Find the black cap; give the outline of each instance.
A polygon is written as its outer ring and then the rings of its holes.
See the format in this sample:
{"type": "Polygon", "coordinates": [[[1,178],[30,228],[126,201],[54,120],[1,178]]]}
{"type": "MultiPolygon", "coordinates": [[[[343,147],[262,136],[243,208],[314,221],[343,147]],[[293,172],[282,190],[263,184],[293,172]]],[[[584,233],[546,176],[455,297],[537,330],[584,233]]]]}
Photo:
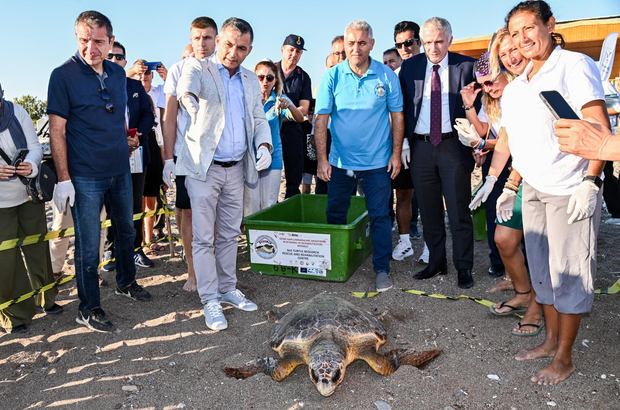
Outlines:
{"type": "Polygon", "coordinates": [[[305,43],[304,39],[300,36],[292,34],[289,34],[285,39],[283,43],[283,46],[289,45],[298,49],[306,51],[304,47],[305,43]]]}

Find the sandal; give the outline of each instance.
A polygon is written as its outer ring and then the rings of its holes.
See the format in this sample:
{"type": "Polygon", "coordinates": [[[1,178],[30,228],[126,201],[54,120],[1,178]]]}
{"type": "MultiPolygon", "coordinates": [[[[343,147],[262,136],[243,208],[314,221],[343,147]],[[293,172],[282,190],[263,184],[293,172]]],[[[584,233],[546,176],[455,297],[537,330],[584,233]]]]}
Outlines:
{"type": "Polygon", "coordinates": [[[494,307],[494,305],[491,305],[490,308],[491,313],[498,316],[506,316],[511,315],[517,313],[524,313],[527,311],[527,307],[516,307],[509,305],[508,305],[506,301],[500,303],[500,305],[498,309],[501,309],[505,307],[512,309],[510,311],[506,312],[499,313],[494,307]]]}
{"type": "Polygon", "coordinates": [[[165,250],[165,248],[157,243],[152,243],[149,247],[148,249],[152,251],[160,252],[164,252],[165,250]]]}
{"type": "Polygon", "coordinates": [[[511,333],[516,336],[525,337],[532,337],[538,335],[545,327],[545,321],[543,320],[540,325],[532,324],[523,324],[519,321],[517,325],[519,330],[520,330],[524,327],[528,326],[536,328],[537,329],[533,332],[527,333],[512,331],[511,333]]]}

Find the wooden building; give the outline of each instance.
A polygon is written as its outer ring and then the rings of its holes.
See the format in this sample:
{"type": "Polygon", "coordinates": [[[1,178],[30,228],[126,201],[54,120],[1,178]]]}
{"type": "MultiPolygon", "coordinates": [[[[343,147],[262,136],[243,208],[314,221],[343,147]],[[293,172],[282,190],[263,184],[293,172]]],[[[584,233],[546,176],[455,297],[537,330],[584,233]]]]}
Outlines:
{"type": "MultiPolygon", "coordinates": [[[[599,59],[603,42],[607,35],[613,32],[620,32],[620,15],[592,18],[557,22],[555,31],[563,35],[566,42],[566,49],[586,54],[596,61],[599,59]]],[[[452,44],[450,51],[456,52],[477,58],[479,58],[482,53],[487,50],[492,34],[484,36],[474,37],[462,39],[455,39],[452,44]]],[[[616,54],[610,78],[610,81],[615,82],[616,88],[620,88],[620,38],[616,46],[616,54]]]]}

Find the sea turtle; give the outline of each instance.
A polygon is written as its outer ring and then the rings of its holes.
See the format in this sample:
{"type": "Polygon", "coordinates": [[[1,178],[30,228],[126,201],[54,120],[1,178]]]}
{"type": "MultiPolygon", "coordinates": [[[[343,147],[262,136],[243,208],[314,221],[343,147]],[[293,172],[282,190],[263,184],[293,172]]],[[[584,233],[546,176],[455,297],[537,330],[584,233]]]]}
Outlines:
{"type": "Polygon", "coordinates": [[[382,375],[390,375],[402,365],[422,366],[438,355],[441,350],[432,350],[417,352],[413,349],[395,349],[383,354],[378,353],[378,348],[386,342],[387,332],[380,320],[371,314],[360,309],[350,302],[329,294],[320,294],[296,307],[282,318],[272,331],[269,345],[279,354],[279,358],[268,357],[251,361],[238,368],[223,368],[228,375],[238,378],[246,378],[261,372],[278,381],[284,380],[300,363],[308,365],[311,380],[323,396],[330,396],[343,379],[348,365],[358,359],[366,361],[371,368],[382,375]]]}

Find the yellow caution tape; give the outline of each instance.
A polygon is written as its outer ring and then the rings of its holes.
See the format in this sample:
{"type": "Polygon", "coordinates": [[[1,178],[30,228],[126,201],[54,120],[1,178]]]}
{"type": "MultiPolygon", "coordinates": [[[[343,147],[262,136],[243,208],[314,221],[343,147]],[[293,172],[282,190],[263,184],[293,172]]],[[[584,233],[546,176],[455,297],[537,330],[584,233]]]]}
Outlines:
{"type": "Polygon", "coordinates": [[[351,295],[358,298],[371,298],[376,296],[380,294],[380,292],[350,292],[351,295]]]}
{"type": "Polygon", "coordinates": [[[53,288],[68,282],[72,280],[76,275],[68,275],[70,276],[63,277],[54,282],[51,283],[43,287],[23,295],[19,297],[1,304],[0,305],[0,311],[1,311],[12,305],[13,305],[28,299],[53,288]]]}
{"type": "MultiPolygon", "coordinates": [[[[5,240],[0,243],[0,251],[42,242],[58,238],[73,236],[75,232],[73,227],[70,228],[49,232],[45,234],[37,234],[28,236],[24,238],[20,238],[5,240]]],[[[174,214],[174,211],[163,209],[158,210],[160,211],[153,211],[145,212],[133,215],[133,221],[161,214],[174,214]]],[[[112,226],[109,219],[101,223],[101,228],[112,226]]]]}
{"type": "Polygon", "coordinates": [[[615,284],[608,288],[604,289],[598,289],[593,292],[596,294],[617,294],[620,290],[620,278],[619,280],[615,282],[615,284]]]}

